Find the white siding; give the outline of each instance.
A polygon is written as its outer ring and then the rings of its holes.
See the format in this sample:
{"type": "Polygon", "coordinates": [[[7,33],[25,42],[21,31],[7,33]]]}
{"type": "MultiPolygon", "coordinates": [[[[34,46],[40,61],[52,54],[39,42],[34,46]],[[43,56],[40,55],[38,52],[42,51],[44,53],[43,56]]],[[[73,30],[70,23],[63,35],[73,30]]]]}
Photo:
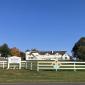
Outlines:
{"type": "Polygon", "coordinates": [[[26,52],[26,60],[32,59],[35,60],[33,59],[37,60],[35,59],[40,60],[53,60],[51,59],[55,60],[53,59],[64,60],[70,60],[70,56],[67,54],[62,55],[58,53],[54,54],[56,55],[51,55],[47,53],[48,54],[42,55],[41,55],[38,53],[34,53],[30,54],[30,52],[26,52]]]}

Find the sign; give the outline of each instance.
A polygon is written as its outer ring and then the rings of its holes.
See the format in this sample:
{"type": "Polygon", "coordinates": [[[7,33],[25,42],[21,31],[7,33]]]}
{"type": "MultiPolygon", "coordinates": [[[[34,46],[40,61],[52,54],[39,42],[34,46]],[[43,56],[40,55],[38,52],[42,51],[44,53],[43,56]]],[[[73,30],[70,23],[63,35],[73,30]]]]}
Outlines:
{"type": "MultiPolygon", "coordinates": [[[[19,65],[19,69],[21,69],[21,57],[14,56],[12,57],[8,57],[8,70],[10,66],[10,64],[18,64],[19,65]]],[[[15,66],[14,67],[15,69],[15,66]]]]}
{"type": "Polygon", "coordinates": [[[13,56],[14,57],[9,57],[8,59],[8,63],[21,63],[21,57],[13,56]]]}

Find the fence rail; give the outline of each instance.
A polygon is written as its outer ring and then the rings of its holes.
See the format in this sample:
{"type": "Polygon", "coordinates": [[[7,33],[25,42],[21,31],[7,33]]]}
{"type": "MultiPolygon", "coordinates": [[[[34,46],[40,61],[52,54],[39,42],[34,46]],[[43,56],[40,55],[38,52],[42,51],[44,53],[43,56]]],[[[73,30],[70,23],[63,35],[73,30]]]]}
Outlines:
{"type": "MultiPolygon", "coordinates": [[[[8,62],[9,61],[0,61],[0,67],[4,69],[5,68],[7,68],[8,62]]],[[[21,67],[25,67],[26,69],[26,61],[21,61],[21,67]]]]}
{"type": "Polygon", "coordinates": [[[75,70],[73,71],[80,70],[85,70],[85,62],[77,62],[73,61],[75,62],[70,61],[72,62],[67,61],[69,62],[63,61],[65,62],[61,61],[37,61],[37,71],[45,69],[47,70],[48,68],[48,70],[52,69],[57,71],[58,70],[75,70]]]}
{"type": "MultiPolygon", "coordinates": [[[[85,62],[73,62],[73,61],[69,61],[67,62],[67,61],[54,61],[54,60],[50,61],[49,60],[48,61],[44,61],[44,60],[40,61],[38,60],[38,61],[36,61],[37,63],[36,63],[36,66],[37,66],[37,71],[39,71],[39,70],[56,70],[57,71],[57,70],[73,70],[76,71],[76,70],[85,70],[85,62]]],[[[21,68],[26,68],[27,69],[28,65],[30,65],[29,68],[32,70],[33,67],[33,61],[30,62],[29,61],[21,61],[21,68]],[[29,62],[29,63],[28,62],[29,62]]],[[[7,68],[8,65],[8,61],[0,61],[0,67],[4,69],[4,68],[7,68]]],[[[13,65],[10,66],[13,67],[13,65]]]]}

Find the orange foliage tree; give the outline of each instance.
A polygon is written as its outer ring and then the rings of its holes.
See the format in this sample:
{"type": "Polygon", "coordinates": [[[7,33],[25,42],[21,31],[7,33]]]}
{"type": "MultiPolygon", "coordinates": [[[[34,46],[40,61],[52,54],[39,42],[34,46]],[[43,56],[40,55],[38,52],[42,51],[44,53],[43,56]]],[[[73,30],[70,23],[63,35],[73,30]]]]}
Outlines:
{"type": "Polygon", "coordinates": [[[18,48],[14,47],[10,49],[10,52],[12,56],[19,56],[20,58],[20,50],[18,48]]]}

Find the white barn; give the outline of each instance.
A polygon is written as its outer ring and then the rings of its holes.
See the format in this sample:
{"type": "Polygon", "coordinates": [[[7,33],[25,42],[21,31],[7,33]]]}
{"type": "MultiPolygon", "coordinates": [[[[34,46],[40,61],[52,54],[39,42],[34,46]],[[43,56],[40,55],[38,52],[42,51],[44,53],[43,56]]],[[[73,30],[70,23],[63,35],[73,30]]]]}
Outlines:
{"type": "Polygon", "coordinates": [[[63,60],[70,60],[70,56],[65,52],[67,51],[26,51],[26,60],[56,60],[54,59],[63,60]]]}

